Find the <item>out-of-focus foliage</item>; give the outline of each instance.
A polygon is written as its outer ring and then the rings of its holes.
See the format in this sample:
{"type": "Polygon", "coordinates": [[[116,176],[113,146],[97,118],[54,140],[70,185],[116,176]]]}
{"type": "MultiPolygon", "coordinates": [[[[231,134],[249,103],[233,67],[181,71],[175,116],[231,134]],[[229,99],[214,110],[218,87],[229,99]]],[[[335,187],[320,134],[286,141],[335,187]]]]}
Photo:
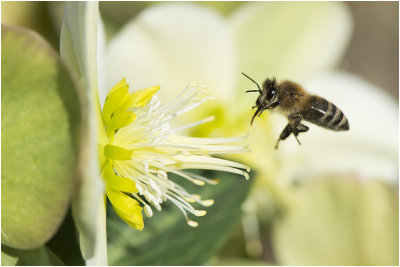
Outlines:
{"type": "Polygon", "coordinates": [[[3,246],[2,245],[1,258],[1,266],[13,266],[17,265],[21,266],[25,265],[44,266],[60,266],[64,265],[62,261],[50,250],[44,247],[40,247],[35,249],[29,250],[20,250],[3,246]]]}
{"type": "MultiPolygon", "coordinates": [[[[222,181],[217,185],[210,185],[200,188],[188,182],[181,184],[190,192],[195,192],[199,194],[205,199],[214,199],[216,204],[206,209],[207,213],[204,217],[195,218],[199,225],[196,229],[188,226],[181,213],[174,205],[167,203],[161,212],[156,212],[153,217],[145,219],[145,228],[143,232],[134,231],[117,217],[114,212],[109,212],[108,221],[109,259],[110,265],[198,265],[207,264],[212,256],[217,252],[226,241],[232,231],[238,224],[242,215],[241,204],[247,196],[252,181],[246,181],[237,175],[212,171],[208,171],[201,174],[210,177],[219,177],[222,181]]],[[[171,177],[176,180],[181,178],[171,177]]]]}
{"type": "Polygon", "coordinates": [[[85,261],[82,257],[81,251],[79,245],[79,236],[75,234],[77,231],[72,215],[71,210],[67,214],[65,219],[56,234],[45,246],[50,250],[62,261],[64,265],[75,266],[80,266],[85,265],[85,261]],[[75,233],[72,236],[71,233],[75,233]]]}
{"type": "Polygon", "coordinates": [[[76,171],[79,140],[79,130],[81,125],[80,105],[76,89],[76,85],[57,54],[44,39],[32,32],[21,28],[2,26],[2,87],[1,91],[2,119],[1,131],[2,135],[2,177],[1,181],[2,191],[2,205],[1,209],[2,223],[2,244],[16,248],[31,249],[39,247],[49,240],[61,223],[67,210],[76,181],[76,171]]]}
{"type": "Polygon", "coordinates": [[[43,1],[39,2],[29,1],[1,1],[1,21],[2,23],[31,29],[39,33],[40,35],[45,36],[46,41],[50,43],[53,48],[58,48],[59,40],[58,41],[60,26],[53,22],[53,17],[57,17],[60,21],[62,13],[53,12],[55,6],[63,8],[63,2],[52,2],[54,3],[43,1]],[[52,12],[49,12],[49,8],[51,8],[52,12]]]}

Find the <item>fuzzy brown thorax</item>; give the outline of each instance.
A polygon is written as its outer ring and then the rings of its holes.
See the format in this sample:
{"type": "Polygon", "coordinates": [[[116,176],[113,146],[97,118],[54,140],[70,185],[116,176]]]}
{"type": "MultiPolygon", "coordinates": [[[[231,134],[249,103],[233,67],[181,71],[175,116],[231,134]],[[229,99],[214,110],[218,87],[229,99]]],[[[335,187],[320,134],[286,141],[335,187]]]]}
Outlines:
{"type": "Polygon", "coordinates": [[[307,101],[308,95],[302,86],[294,82],[286,80],[279,83],[277,87],[277,96],[280,103],[277,111],[282,113],[287,116],[292,113],[296,113],[302,110],[307,101]]]}

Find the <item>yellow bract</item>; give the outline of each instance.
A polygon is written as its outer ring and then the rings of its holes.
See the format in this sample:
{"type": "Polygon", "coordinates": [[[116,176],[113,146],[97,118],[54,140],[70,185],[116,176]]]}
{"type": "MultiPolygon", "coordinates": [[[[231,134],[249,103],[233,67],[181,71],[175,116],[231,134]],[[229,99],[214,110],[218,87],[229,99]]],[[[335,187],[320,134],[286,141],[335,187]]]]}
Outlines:
{"type": "Polygon", "coordinates": [[[142,230],[144,226],[143,220],[142,213],[141,214],[142,209],[140,206],[138,201],[130,197],[124,193],[120,191],[112,189],[112,188],[107,186],[106,191],[107,195],[115,210],[119,217],[132,227],[139,230],[142,230]]]}
{"type": "Polygon", "coordinates": [[[111,162],[107,162],[103,169],[102,175],[108,187],[112,189],[128,193],[138,193],[138,191],[136,188],[135,182],[130,179],[118,176],[115,173],[111,162]]]}
{"type": "Polygon", "coordinates": [[[118,146],[107,144],[104,148],[104,154],[107,159],[114,160],[130,160],[132,155],[132,151],[128,150],[125,149],[118,146]]]}
{"type": "Polygon", "coordinates": [[[116,85],[110,92],[108,95],[104,104],[103,111],[102,110],[103,116],[103,121],[106,127],[110,122],[110,121],[113,117],[113,113],[118,110],[125,110],[129,108],[131,101],[131,99],[129,91],[129,86],[126,82],[124,78],[123,80],[116,85]]]}
{"type": "Polygon", "coordinates": [[[126,82],[124,77],[120,82],[111,89],[107,97],[103,108],[102,115],[103,123],[106,128],[107,132],[107,136],[112,140],[114,136],[115,131],[120,128],[127,126],[135,120],[136,116],[134,112],[129,110],[134,108],[143,107],[145,106],[160,88],[160,86],[155,86],[140,90],[135,92],[131,94],[129,91],[129,86],[126,82]]]}
{"type": "Polygon", "coordinates": [[[112,137],[116,129],[117,130],[118,129],[126,126],[133,122],[136,118],[136,114],[132,111],[128,111],[119,109],[114,112],[112,118],[107,126],[107,136],[108,136],[112,137]]]}
{"type": "Polygon", "coordinates": [[[132,101],[131,108],[144,107],[149,101],[157,92],[160,88],[160,86],[155,86],[147,88],[135,92],[131,94],[131,99],[132,101]]]}

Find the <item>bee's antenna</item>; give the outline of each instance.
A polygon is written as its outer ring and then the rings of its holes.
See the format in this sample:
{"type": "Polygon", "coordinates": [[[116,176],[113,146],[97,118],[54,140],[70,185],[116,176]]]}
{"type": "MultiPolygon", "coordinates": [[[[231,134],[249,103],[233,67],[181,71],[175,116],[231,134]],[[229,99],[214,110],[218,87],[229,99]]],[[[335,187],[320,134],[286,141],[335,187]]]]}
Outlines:
{"type": "Polygon", "coordinates": [[[257,85],[258,89],[259,90],[250,90],[246,91],[246,93],[249,92],[257,92],[262,93],[261,89],[257,82],[256,82],[251,78],[249,76],[242,72],[243,75],[249,79],[254,83],[257,85]]]}

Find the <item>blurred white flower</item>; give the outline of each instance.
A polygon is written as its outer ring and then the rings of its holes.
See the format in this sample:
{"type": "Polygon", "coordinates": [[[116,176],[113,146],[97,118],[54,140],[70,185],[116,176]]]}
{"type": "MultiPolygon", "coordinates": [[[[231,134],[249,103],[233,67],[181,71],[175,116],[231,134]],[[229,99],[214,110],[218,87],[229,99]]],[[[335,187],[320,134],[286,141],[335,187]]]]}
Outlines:
{"type": "Polygon", "coordinates": [[[190,3],[159,4],[148,8],[124,26],[122,30],[111,40],[107,52],[109,74],[107,84],[113,84],[120,78],[118,73],[125,75],[129,81],[140,81],[140,87],[148,86],[156,80],[167,88],[159,97],[168,99],[171,92],[185,84],[184,77],[192,77],[207,82],[219,105],[198,110],[200,114],[215,115],[216,121],[204,125],[197,133],[210,135],[242,135],[250,131],[249,141],[252,151],[250,155],[236,157],[257,170],[257,179],[251,196],[252,206],[256,203],[260,214],[268,216],[271,197],[281,206],[290,205],[290,191],[286,185],[296,180],[332,173],[349,174],[372,178],[377,177],[387,181],[397,182],[398,162],[397,158],[398,146],[397,140],[398,124],[396,102],[384,94],[382,90],[353,75],[333,72],[333,68],[340,62],[350,40],[353,25],[350,13],[345,3],[335,2],[255,2],[243,4],[226,18],[205,7],[190,3]],[[256,96],[243,93],[255,86],[249,80],[240,75],[244,72],[260,83],[267,77],[275,77],[279,80],[290,79],[300,83],[309,91],[324,97],[342,109],[350,121],[350,131],[337,133],[310,124],[310,131],[299,136],[302,146],[290,137],[281,144],[277,152],[274,145],[286,122],[286,118],[266,112],[254,122],[253,127],[249,125],[256,96]],[[266,194],[266,187],[271,195],[266,194]]]}
{"type": "Polygon", "coordinates": [[[328,73],[332,68],[339,63],[350,39],[352,28],[351,16],[345,4],[336,2],[290,3],[269,2],[265,3],[245,3],[227,18],[203,6],[185,3],[156,5],[145,10],[125,26],[111,41],[107,51],[109,74],[108,85],[119,79],[117,73],[122,73],[131,81],[140,79],[140,86],[148,86],[152,78],[166,85],[166,90],[159,96],[163,98],[184,83],[183,77],[198,77],[207,83],[220,104],[218,108],[207,107],[199,112],[216,114],[216,121],[204,125],[201,131],[213,136],[218,133],[243,134],[249,131],[252,154],[240,158],[270,176],[297,177],[308,176],[312,171],[325,172],[354,172],[360,175],[379,176],[387,180],[393,179],[393,174],[398,170],[393,160],[397,147],[396,134],[396,122],[395,101],[384,95],[381,90],[354,76],[343,73],[328,73]],[[322,96],[339,106],[349,118],[351,131],[336,133],[311,124],[309,132],[298,136],[304,141],[302,146],[294,146],[291,138],[284,142],[278,151],[272,149],[287,118],[264,113],[250,129],[251,107],[257,98],[253,95],[244,95],[245,90],[252,89],[255,85],[240,75],[241,70],[261,83],[265,78],[274,76],[278,79],[290,79],[300,83],[309,91],[322,96]],[[385,119],[368,124],[365,118],[375,119],[380,109],[385,109],[385,119]],[[126,50],[132,52],[126,57],[126,50]]]}
{"type": "Polygon", "coordinates": [[[255,85],[239,74],[244,71],[260,82],[267,77],[288,78],[304,82],[317,72],[329,69],[339,61],[349,40],[351,29],[351,20],[347,8],[341,3],[247,3],[240,7],[227,19],[206,7],[187,3],[156,5],[145,10],[125,26],[111,41],[107,51],[108,85],[115,83],[120,78],[118,73],[123,73],[129,82],[138,80],[140,87],[149,86],[152,79],[166,86],[166,90],[159,96],[168,100],[170,93],[185,83],[183,77],[193,77],[207,83],[212,93],[218,99],[218,107],[207,106],[199,111],[202,114],[216,114],[216,121],[203,126],[199,132],[214,136],[222,133],[232,135],[236,134],[243,135],[250,131],[250,144],[253,154],[239,158],[257,168],[272,170],[279,164],[276,159],[280,152],[273,151],[273,144],[276,140],[270,129],[272,128],[266,113],[250,129],[251,107],[255,100],[254,95],[245,95],[244,91],[255,85]]]}
{"type": "Polygon", "coordinates": [[[399,259],[398,210],[398,192],[392,187],[379,180],[372,180],[366,181],[350,175],[327,175],[306,181],[292,192],[296,204],[275,222],[272,230],[274,253],[277,265],[289,265],[312,266],[324,265],[331,266],[355,266],[362,265],[371,266],[398,265],[399,259]]]}

